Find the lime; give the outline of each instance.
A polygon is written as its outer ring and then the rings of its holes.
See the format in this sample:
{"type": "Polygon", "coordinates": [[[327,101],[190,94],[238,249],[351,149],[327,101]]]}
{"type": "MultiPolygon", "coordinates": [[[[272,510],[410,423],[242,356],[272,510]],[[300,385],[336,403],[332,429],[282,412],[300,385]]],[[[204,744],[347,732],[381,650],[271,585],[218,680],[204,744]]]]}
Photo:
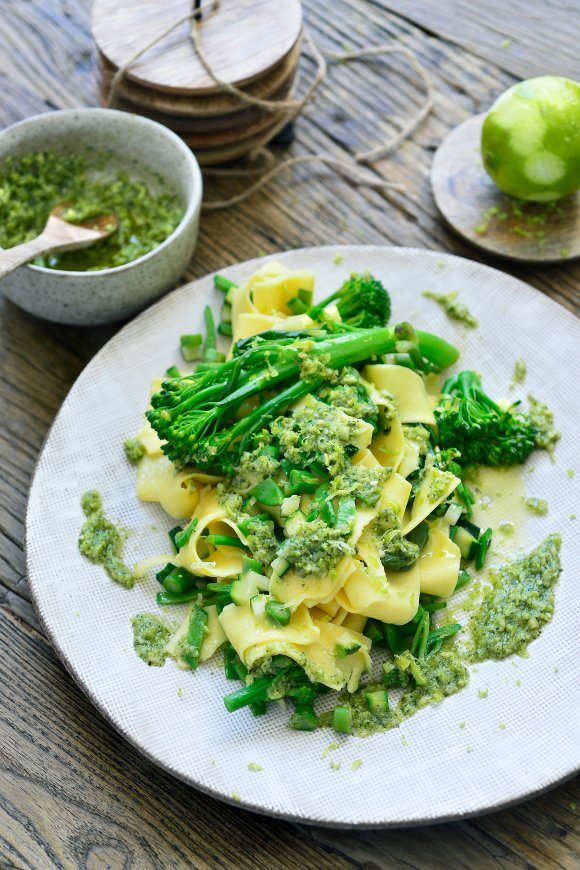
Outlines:
{"type": "Polygon", "coordinates": [[[502,191],[518,199],[548,202],[570,194],[580,188],[580,83],[563,77],[544,76],[524,81],[511,87],[498,98],[486,116],[482,131],[481,147],[484,167],[493,180],[502,191]]]}

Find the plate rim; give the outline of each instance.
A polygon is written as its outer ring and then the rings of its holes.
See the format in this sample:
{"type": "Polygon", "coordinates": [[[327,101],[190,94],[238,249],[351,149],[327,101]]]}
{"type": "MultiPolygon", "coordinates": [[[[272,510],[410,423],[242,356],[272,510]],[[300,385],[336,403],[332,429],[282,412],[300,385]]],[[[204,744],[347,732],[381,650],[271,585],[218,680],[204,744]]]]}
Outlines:
{"type": "MultiPolygon", "coordinates": [[[[575,777],[580,770],[580,763],[565,773],[511,798],[464,812],[449,813],[432,817],[415,817],[397,821],[353,822],[318,819],[291,812],[285,813],[243,798],[239,799],[206,785],[159,759],[121,724],[85,683],[81,675],[77,673],[74,663],[61,647],[56,632],[49,627],[43,615],[37,589],[31,573],[31,562],[28,544],[29,518],[31,498],[48,440],[74,390],[87,371],[98,364],[107,349],[140,319],[148,318],[168,302],[171,297],[205,280],[219,270],[213,270],[176,288],[129,320],[101,347],[80,372],[69,389],[45,435],[35,461],[26,500],[24,531],[24,547],[26,575],[36,616],[58,659],[75,683],[107,722],[141,755],[158,768],[198,791],[231,806],[247,810],[260,815],[315,827],[345,830],[381,830],[416,827],[465,820],[501,811],[538,797],[575,777]]],[[[224,266],[219,272],[227,275],[228,270],[240,267],[251,267],[272,259],[281,259],[312,252],[324,255],[342,253],[346,258],[347,252],[390,250],[399,253],[464,261],[497,274],[499,278],[513,282],[514,286],[540,294],[544,301],[573,319],[578,320],[573,312],[532,285],[485,263],[442,250],[392,245],[349,245],[313,246],[283,251],[224,266]]]]}

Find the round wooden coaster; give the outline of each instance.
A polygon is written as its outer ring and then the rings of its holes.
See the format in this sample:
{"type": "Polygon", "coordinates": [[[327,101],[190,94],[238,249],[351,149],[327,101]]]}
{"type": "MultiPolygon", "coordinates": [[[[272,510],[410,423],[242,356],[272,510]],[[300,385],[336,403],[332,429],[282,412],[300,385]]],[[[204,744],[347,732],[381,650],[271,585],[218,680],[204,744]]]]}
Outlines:
{"type": "MultiPolygon", "coordinates": [[[[206,125],[198,129],[185,118],[166,115],[157,115],[122,101],[115,107],[121,110],[151,118],[167,127],[175,132],[191,147],[206,149],[218,148],[251,138],[255,139],[277,123],[278,118],[271,115],[262,114],[262,116],[235,127],[229,125],[221,129],[208,130],[206,125]]],[[[101,100],[104,106],[106,100],[101,94],[101,100]]]]}
{"type": "MultiPolygon", "coordinates": [[[[226,115],[198,117],[194,116],[166,114],[154,111],[125,99],[116,99],[115,108],[126,112],[142,115],[167,126],[180,134],[185,133],[204,135],[218,135],[223,132],[229,132],[235,137],[250,127],[261,122],[267,126],[266,119],[272,119],[272,115],[257,107],[250,107],[235,113],[230,113],[226,115]]],[[[274,99],[283,99],[288,96],[292,83],[292,81],[271,97],[274,99]]],[[[99,90],[101,105],[106,106],[108,98],[108,90],[104,85],[100,85],[99,90]]]]}
{"type": "MultiPolygon", "coordinates": [[[[251,107],[240,108],[240,102],[236,97],[223,94],[192,96],[164,93],[133,82],[125,77],[118,83],[117,90],[119,95],[137,106],[165,114],[191,116],[210,119],[215,116],[229,116],[246,111],[256,112],[256,118],[261,110],[251,107]]],[[[301,50],[301,41],[299,40],[288,55],[265,76],[259,80],[244,86],[244,92],[252,96],[268,99],[275,99],[282,89],[290,85],[294,77],[301,50]]],[[[99,52],[97,58],[100,77],[107,94],[116,68],[99,52]]]]}
{"type": "Polygon", "coordinates": [[[452,130],[439,146],[432,164],[431,183],[435,201],[445,221],[460,236],[484,251],[513,260],[537,263],[554,263],[580,258],[580,192],[554,203],[544,204],[518,201],[502,193],[483,169],[480,153],[481,129],[485,115],[481,114],[471,118],[452,130]]]}
{"type": "MultiPolygon", "coordinates": [[[[299,0],[286,0],[274,3],[269,0],[230,0],[219,5],[213,14],[206,14],[201,28],[204,51],[212,69],[222,80],[238,85],[245,84],[265,75],[288,54],[298,40],[302,24],[302,12],[299,0]]],[[[92,32],[99,49],[116,68],[122,67],[131,60],[138,51],[165,32],[171,25],[191,12],[192,0],[173,0],[161,3],[156,0],[95,0],[92,11],[92,32]]],[[[156,90],[193,95],[216,93],[218,89],[201,64],[195,52],[190,34],[190,22],[186,21],[131,65],[126,77],[156,90]]]]}

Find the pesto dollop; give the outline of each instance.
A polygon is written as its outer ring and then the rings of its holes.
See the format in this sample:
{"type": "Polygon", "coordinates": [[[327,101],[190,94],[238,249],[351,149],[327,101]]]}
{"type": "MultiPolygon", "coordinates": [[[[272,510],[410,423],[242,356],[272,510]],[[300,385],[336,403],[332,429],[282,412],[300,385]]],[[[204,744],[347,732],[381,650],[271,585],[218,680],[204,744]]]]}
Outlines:
{"type": "Polygon", "coordinates": [[[553,412],[546,405],[529,394],[528,396],[529,408],[529,417],[536,430],[535,442],[537,446],[552,454],[555,444],[561,437],[560,433],[555,429],[553,412]]]}
{"type": "Polygon", "coordinates": [[[167,656],[166,647],[173,631],[173,626],[169,625],[163,618],[153,613],[139,613],[131,619],[134,638],[134,648],[138,656],[149,665],[158,667],[164,665],[167,656]]]}
{"type": "MultiPolygon", "coordinates": [[[[396,727],[422,709],[430,704],[437,703],[465,687],[469,680],[469,673],[462,661],[454,644],[450,642],[420,662],[421,686],[409,677],[408,686],[397,705],[382,712],[375,712],[370,709],[366,697],[368,693],[386,688],[384,683],[376,683],[363,686],[351,695],[345,695],[343,700],[351,706],[353,719],[352,732],[356,737],[364,737],[396,727]]],[[[332,712],[323,714],[319,720],[321,725],[332,725],[332,712]]]]}
{"type": "Polygon", "coordinates": [[[466,305],[457,299],[459,293],[453,292],[446,294],[438,293],[428,290],[423,292],[423,296],[434,300],[440,305],[450,318],[460,322],[471,328],[476,328],[479,324],[477,320],[471,313],[466,305]]]}
{"type": "Polygon", "coordinates": [[[137,465],[146,453],[145,448],[142,442],[137,438],[129,438],[124,441],[123,448],[126,457],[131,464],[137,465]]]}
{"type": "Polygon", "coordinates": [[[527,510],[539,516],[544,516],[548,514],[549,508],[547,500],[536,497],[528,497],[524,500],[527,510]]]}
{"type": "Polygon", "coordinates": [[[100,495],[95,489],[87,492],[82,496],[81,503],[82,510],[87,518],[81,529],[78,544],[80,552],[95,564],[102,565],[109,576],[113,581],[126,588],[133,588],[136,579],[134,573],[124,562],[122,558],[122,551],[126,535],[109,520],[105,516],[102,510],[102,500],[100,495]]]}
{"type": "Polygon", "coordinates": [[[514,365],[514,369],[512,377],[512,386],[518,383],[524,383],[527,373],[527,366],[525,360],[519,358],[514,365]]]}
{"type": "Polygon", "coordinates": [[[554,588],[561,570],[559,551],[561,543],[560,535],[552,534],[530,553],[504,565],[491,575],[492,586],[485,590],[480,606],[470,618],[471,644],[469,655],[471,661],[477,662],[489,659],[502,659],[513,654],[524,654],[529,643],[538,637],[543,627],[552,617],[554,608],[554,588]]]}
{"type": "Polygon", "coordinates": [[[120,266],[135,260],[157,247],[176,229],[184,213],[173,193],[154,195],[145,182],[130,178],[126,172],[111,173],[106,167],[106,155],[93,156],[91,160],[79,155],[60,155],[50,151],[37,151],[19,158],[7,157],[0,165],[0,247],[9,248],[29,240],[40,234],[53,207],[64,202],[72,203],[64,216],[73,223],[79,223],[103,214],[115,213],[119,221],[119,229],[106,239],[82,250],[63,252],[35,258],[34,264],[50,268],[82,271],[97,270],[120,266]]]}
{"type": "Polygon", "coordinates": [[[344,468],[348,457],[347,449],[353,442],[360,428],[359,422],[338,409],[321,401],[311,399],[295,410],[288,416],[278,418],[271,424],[271,434],[279,439],[280,448],[285,458],[301,467],[305,467],[312,461],[322,461],[332,475],[336,474],[344,468]]]}

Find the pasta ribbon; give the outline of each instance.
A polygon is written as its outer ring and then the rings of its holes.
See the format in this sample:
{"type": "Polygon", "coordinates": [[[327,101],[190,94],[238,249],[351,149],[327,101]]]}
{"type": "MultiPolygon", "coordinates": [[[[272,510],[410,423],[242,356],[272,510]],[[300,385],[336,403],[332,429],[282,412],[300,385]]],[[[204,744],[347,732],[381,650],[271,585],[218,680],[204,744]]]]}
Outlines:
{"type": "Polygon", "coordinates": [[[435,427],[435,419],[424,382],[420,375],[405,366],[384,364],[372,364],[365,366],[363,373],[364,378],[372,383],[379,391],[385,390],[394,397],[398,413],[401,423],[423,423],[435,427]]]}
{"type": "Polygon", "coordinates": [[[426,544],[418,561],[420,572],[420,580],[421,592],[446,598],[454,591],[459,576],[461,553],[459,547],[451,540],[446,532],[439,528],[432,527],[426,544]]]}

